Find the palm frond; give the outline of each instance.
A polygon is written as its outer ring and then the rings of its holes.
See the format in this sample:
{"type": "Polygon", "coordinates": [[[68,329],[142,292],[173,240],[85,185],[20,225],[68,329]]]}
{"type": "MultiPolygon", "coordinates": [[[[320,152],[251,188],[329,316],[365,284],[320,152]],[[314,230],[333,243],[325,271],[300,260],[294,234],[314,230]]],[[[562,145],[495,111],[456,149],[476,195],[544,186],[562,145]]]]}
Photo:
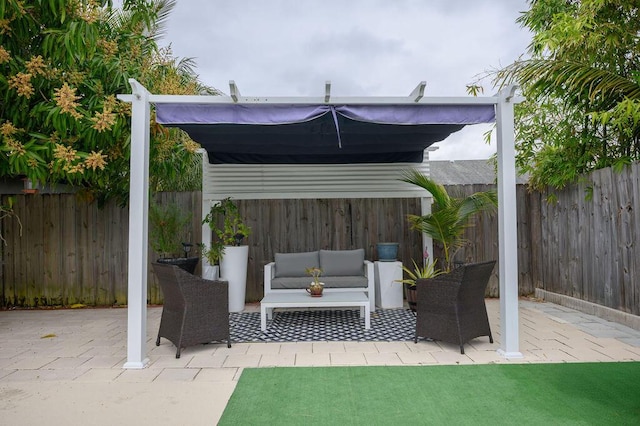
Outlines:
{"type": "Polygon", "coordinates": [[[459,210],[459,219],[464,222],[471,216],[477,213],[484,211],[495,209],[498,205],[497,194],[495,191],[488,191],[486,192],[479,192],[471,195],[462,200],[459,210]]]}
{"type": "Polygon", "coordinates": [[[530,59],[516,62],[496,73],[496,80],[503,85],[516,82],[537,92],[544,96],[549,96],[555,93],[559,88],[565,93],[579,95],[591,101],[607,99],[611,101],[618,101],[625,98],[634,99],[640,99],[640,86],[636,81],[611,71],[600,69],[584,63],[549,59],[530,59]]]}
{"type": "Polygon", "coordinates": [[[443,186],[423,174],[417,170],[412,169],[403,172],[400,178],[400,180],[420,187],[431,193],[432,196],[436,205],[443,208],[448,206],[450,203],[450,198],[447,192],[443,186]]]}
{"type": "Polygon", "coordinates": [[[155,13],[155,18],[148,29],[148,34],[150,38],[157,42],[158,40],[166,35],[167,27],[169,16],[175,7],[178,0],[155,0],[150,3],[152,3],[152,9],[155,13]]]}

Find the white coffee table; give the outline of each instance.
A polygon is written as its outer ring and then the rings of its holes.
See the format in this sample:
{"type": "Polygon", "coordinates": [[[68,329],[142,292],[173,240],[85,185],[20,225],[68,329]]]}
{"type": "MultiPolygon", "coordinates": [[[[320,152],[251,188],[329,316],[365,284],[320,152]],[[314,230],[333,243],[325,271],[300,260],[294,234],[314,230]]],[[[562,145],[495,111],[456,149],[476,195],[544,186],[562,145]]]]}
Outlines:
{"type": "Polygon", "coordinates": [[[365,317],[365,329],[370,329],[370,302],[367,296],[364,292],[329,292],[325,291],[321,297],[312,297],[307,293],[296,292],[298,293],[280,292],[276,292],[268,293],[260,302],[261,318],[261,330],[265,331],[267,327],[267,318],[272,319],[274,308],[301,308],[308,307],[319,308],[342,307],[360,307],[360,315],[365,317]]]}

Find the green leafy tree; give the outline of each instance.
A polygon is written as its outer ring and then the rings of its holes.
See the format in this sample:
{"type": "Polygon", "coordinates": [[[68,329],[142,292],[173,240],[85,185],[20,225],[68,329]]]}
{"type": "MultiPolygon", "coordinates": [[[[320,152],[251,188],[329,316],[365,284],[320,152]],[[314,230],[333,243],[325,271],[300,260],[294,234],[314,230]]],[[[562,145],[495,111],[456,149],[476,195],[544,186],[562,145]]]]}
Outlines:
{"type": "Polygon", "coordinates": [[[541,189],[548,185],[558,189],[575,180],[583,173],[605,167],[620,168],[640,158],[640,48],[638,42],[640,31],[639,3],[633,0],[532,0],[528,10],[517,21],[532,32],[533,38],[529,48],[529,58],[520,60],[495,73],[496,83],[502,85],[516,82],[522,89],[526,102],[516,107],[516,136],[518,152],[517,161],[519,168],[530,174],[530,183],[534,188],[541,189]]]}
{"type": "Polygon", "coordinates": [[[470,225],[470,218],[481,212],[494,209],[497,205],[497,195],[495,191],[478,192],[463,198],[451,197],[443,186],[416,170],[409,170],[404,173],[400,180],[420,187],[431,193],[433,200],[433,208],[431,213],[427,215],[409,215],[408,219],[412,228],[428,235],[434,240],[441,244],[444,256],[444,270],[448,272],[452,269],[454,256],[457,250],[468,243],[463,237],[465,229],[470,225]]]}
{"type": "MultiPolygon", "coordinates": [[[[127,202],[129,179],[130,105],[117,101],[116,94],[130,93],[129,78],[135,78],[151,90],[171,94],[194,94],[216,92],[199,84],[190,60],[180,61],[172,57],[170,49],[159,49],[157,42],[175,0],[124,0],[120,9],[113,8],[110,0],[1,0],[0,5],[0,176],[25,176],[34,182],[49,183],[67,183],[83,189],[85,195],[102,203],[114,197],[122,204],[127,202]]],[[[188,170],[197,174],[195,152],[198,146],[177,130],[168,130],[154,123],[152,127],[152,155],[150,165],[153,185],[161,188],[175,184],[176,177],[188,170]]]]}

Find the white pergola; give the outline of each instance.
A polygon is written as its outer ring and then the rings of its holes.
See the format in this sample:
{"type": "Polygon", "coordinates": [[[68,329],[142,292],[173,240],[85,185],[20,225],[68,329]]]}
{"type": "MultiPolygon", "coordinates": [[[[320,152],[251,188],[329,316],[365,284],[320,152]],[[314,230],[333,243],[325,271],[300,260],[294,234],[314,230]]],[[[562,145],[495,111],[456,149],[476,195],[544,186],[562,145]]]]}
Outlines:
{"type": "Polygon", "coordinates": [[[127,360],[123,368],[134,369],[144,368],[148,363],[146,352],[147,317],[148,217],[150,117],[151,104],[218,105],[226,104],[257,105],[328,105],[335,106],[342,105],[393,106],[404,107],[412,105],[455,106],[462,108],[477,105],[494,105],[497,132],[499,248],[499,259],[501,342],[497,353],[506,358],[523,358],[519,348],[516,189],[514,127],[514,104],[521,101],[515,95],[516,86],[509,86],[492,97],[424,97],[425,82],[421,82],[408,97],[333,97],[330,92],[330,83],[325,84],[325,95],[316,97],[253,97],[241,96],[234,82],[230,81],[230,96],[153,95],[135,80],[131,78],[132,94],[117,96],[122,101],[132,103],[131,151],[128,285],[128,319],[127,360]]]}

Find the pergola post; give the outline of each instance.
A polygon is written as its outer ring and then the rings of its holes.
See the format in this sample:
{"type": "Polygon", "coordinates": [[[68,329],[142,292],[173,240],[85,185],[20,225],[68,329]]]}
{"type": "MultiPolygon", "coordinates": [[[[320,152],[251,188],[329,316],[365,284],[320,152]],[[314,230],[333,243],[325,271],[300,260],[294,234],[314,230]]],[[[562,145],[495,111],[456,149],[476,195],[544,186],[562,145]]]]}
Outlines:
{"type": "Polygon", "coordinates": [[[127,361],[122,368],[135,369],[143,369],[149,361],[146,355],[147,281],[148,245],[149,157],[150,129],[150,113],[149,92],[135,80],[129,79],[132,89],[132,121],[130,167],[129,231],[128,286],[127,361]]]}
{"type": "Polygon", "coordinates": [[[519,348],[518,279],[516,185],[514,118],[515,91],[517,86],[512,85],[499,92],[496,107],[497,138],[498,184],[499,269],[500,303],[501,348],[497,352],[505,358],[523,358],[519,348]]]}

